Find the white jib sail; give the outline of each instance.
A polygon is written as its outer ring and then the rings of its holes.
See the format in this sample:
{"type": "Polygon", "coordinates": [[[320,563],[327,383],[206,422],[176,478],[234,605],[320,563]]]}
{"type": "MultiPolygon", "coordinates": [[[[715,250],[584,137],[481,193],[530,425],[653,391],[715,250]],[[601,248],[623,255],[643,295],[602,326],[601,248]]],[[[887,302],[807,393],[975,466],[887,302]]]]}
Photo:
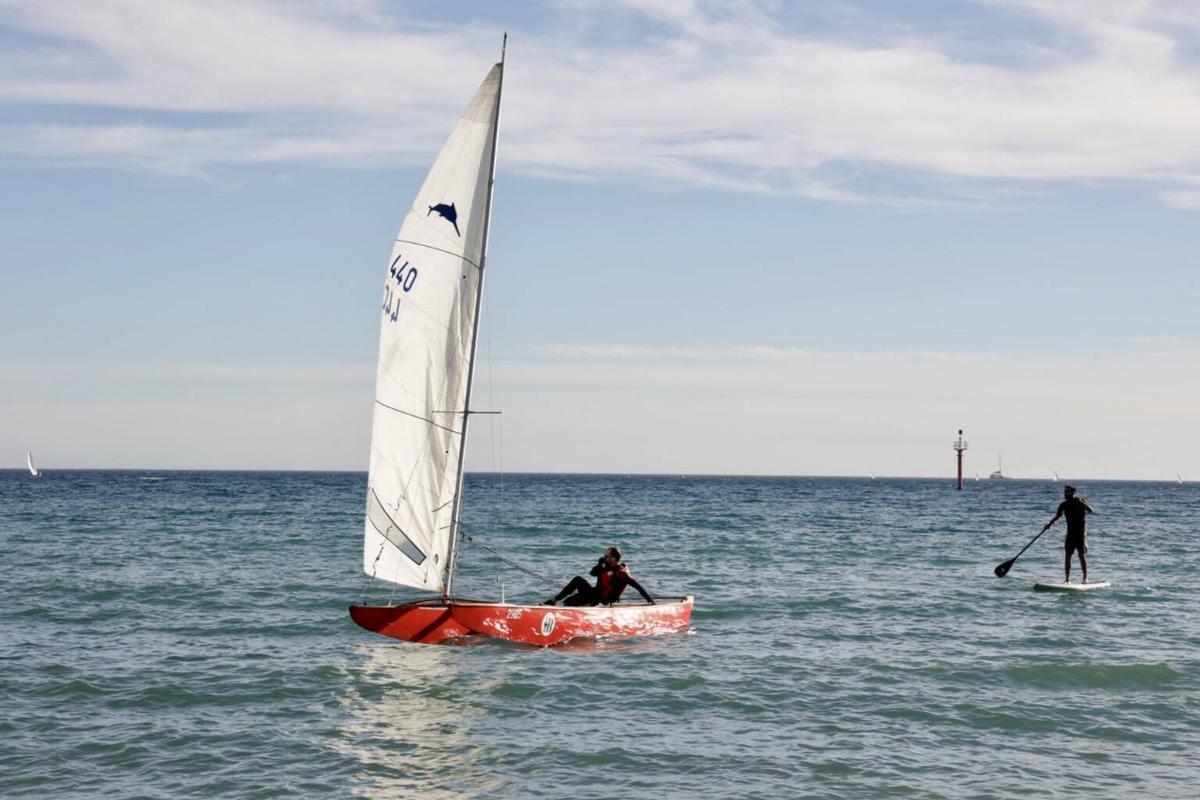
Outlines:
{"type": "Polygon", "coordinates": [[[27,451],[27,464],[31,475],[36,476],[40,474],[38,470],[35,465],[32,455],[31,451],[27,451]]]}
{"type": "Polygon", "coordinates": [[[465,411],[484,250],[502,65],[498,63],[489,73],[435,161],[401,227],[389,261],[381,303],[382,316],[369,471],[364,542],[364,570],[368,574],[390,582],[437,591],[445,590],[451,560],[455,502],[460,482],[460,454],[464,443],[465,411]]]}

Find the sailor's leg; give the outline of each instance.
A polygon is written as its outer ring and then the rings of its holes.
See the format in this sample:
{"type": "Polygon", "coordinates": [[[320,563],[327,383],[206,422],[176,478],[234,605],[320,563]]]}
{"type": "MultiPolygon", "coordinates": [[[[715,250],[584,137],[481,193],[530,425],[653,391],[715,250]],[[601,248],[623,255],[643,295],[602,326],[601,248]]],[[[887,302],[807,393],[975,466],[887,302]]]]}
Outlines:
{"type": "Polygon", "coordinates": [[[582,577],[577,575],[553,598],[547,603],[552,605],[562,600],[570,595],[590,592],[591,587],[587,580],[582,577]]]}
{"type": "Polygon", "coordinates": [[[597,605],[593,595],[592,587],[588,586],[585,590],[580,591],[568,597],[563,603],[564,606],[588,606],[597,605]]]}
{"type": "Polygon", "coordinates": [[[1069,584],[1070,580],[1071,561],[1072,553],[1072,549],[1067,549],[1065,555],[1065,561],[1064,565],[1065,575],[1064,582],[1069,584]]]}
{"type": "Polygon", "coordinates": [[[1081,567],[1083,581],[1086,585],[1088,581],[1088,572],[1086,556],[1086,548],[1082,546],[1079,550],[1079,559],[1081,567]]]}

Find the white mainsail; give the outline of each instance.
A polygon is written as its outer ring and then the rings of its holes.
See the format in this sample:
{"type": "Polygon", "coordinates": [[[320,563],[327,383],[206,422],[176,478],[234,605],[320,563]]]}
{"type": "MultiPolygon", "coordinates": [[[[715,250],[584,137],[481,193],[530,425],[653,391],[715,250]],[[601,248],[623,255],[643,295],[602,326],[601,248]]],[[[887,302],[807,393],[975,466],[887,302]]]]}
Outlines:
{"type": "Polygon", "coordinates": [[[364,544],[364,571],[371,576],[399,584],[436,591],[448,591],[453,554],[479,300],[481,292],[503,66],[501,62],[492,68],[436,159],[402,225],[390,257],[382,301],[382,316],[368,483],[364,544]]]}
{"type": "Polygon", "coordinates": [[[32,455],[31,451],[27,451],[27,463],[29,471],[31,475],[36,477],[41,475],[40,471],[36,467],[32,455]]]}

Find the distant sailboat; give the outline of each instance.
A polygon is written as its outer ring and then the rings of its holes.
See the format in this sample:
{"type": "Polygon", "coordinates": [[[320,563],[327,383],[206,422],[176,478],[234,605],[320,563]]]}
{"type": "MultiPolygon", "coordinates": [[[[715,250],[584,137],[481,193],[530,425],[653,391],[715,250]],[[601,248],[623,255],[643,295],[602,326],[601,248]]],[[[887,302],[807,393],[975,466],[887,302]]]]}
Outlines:
{"type": "Polygon", "coordinates": [[[998,469],[990,474],[989,479],[1007,479],[1007,476],[1004,475],[1002,471],[1002,453],[999,457],[998,465],[998,469]]]}
{"type": "Polygon", "coordinates": [[[1054,479],[1053,477],[1054,482],[1058,482],[1059,480],[1059,476],[1057,472],[1054,473],[1054,479]]]}
{"type": "Polygon", "coordinates": [[[32,455],[31,451],[27,451],[27,464],[30,474],[34,477],[40,477],[42,473],[36,466],[32,455]]]}
{"type": "Polygon", "coordinates": [[[1184,482],[1182,478],[1180,473],[1177,473],[1177,481],[1179,484],[1183,484],[1184,482]]]}

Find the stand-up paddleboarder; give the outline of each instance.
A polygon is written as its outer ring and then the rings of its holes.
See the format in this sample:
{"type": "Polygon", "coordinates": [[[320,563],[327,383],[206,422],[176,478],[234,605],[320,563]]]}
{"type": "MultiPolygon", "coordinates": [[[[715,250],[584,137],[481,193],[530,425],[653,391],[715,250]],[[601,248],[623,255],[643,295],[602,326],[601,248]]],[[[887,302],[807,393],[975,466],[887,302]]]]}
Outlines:
{"type": "Polygon", "coordinates": [[[1055,515],[1043,528],[1043,533],[1056,523],[1060,517],[1065,517],[1067,522],[1067,531],[1065,539],[1065,583],[1070,583],[1072,552],[1078,551],[1084,584],[1088,582],[1086,531],[1086,514],[1095,512],[1091,506],[1076,494],[1076,487],[1067,484],[1064,488],[1064,500],[1058,507],[1055,515]]]}

